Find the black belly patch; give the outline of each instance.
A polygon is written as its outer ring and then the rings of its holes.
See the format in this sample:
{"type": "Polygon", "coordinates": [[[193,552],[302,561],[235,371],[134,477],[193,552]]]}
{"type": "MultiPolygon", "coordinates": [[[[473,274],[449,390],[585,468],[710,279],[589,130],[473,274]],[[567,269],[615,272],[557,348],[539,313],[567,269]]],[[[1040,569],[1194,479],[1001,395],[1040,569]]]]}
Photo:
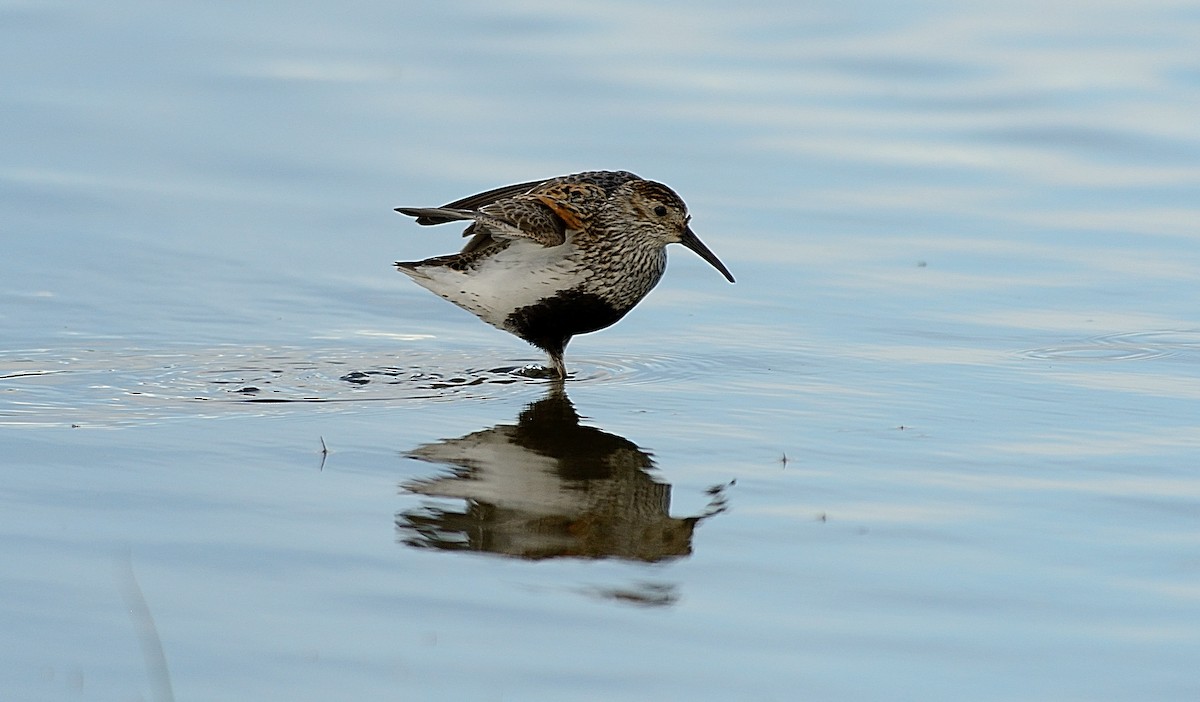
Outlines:
{"type": "Polygon", "coordinates": [[[505,319],[505,327],[523,339],[545,350],[561,352],[572,335],[595,331],[610,326],[621,318],[627,310],[619,311],[598,295],[575,289],[570,289],[514,311],[505,319]]]}

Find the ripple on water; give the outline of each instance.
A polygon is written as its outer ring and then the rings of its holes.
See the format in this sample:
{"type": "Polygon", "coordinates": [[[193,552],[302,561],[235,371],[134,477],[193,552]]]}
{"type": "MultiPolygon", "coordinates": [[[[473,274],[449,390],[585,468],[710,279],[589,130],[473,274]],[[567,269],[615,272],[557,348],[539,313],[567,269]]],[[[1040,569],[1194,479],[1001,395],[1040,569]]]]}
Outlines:
{"type": "Polygon", "coordinates": [[[1166,330],[1118,333],[1099,336],[1077,343],[1022,351],[1022,356],[1039,360],[1066,361],[1122,361],[1156,359],[1200,353],[1200,329],[1166,330]]]}
{"type": "MultiPolygon", "coordinates": [[[[539,361],[527,358],[499,365],[494,357],[463,353],[414,350],[395,353],[298,348],[100,348],[67,351],[36,350],[0,353],[0,425],[110,424],[189,416],[216,416],[292,403],[420,402],[521,392],[549,381],[539,361]]],[[[693,377],[719,365],[716,360],[665,356],[621,357],[594,355],[571,360],[569,384],[675,382],[693,377]]]]}

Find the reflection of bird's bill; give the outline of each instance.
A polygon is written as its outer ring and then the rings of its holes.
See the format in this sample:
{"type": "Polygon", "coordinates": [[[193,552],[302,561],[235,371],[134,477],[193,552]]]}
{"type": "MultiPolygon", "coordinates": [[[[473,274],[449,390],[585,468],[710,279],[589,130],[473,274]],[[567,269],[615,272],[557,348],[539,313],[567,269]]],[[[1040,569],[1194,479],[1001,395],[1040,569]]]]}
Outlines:
{"type": "Polygon", "coordinates": [[[695,234],[689,227],[686,227],[680,241],[683,245],[699,255],[702,258],[723,274],[726,279],[731,283],[735,282],[734,278],[722,262],[717,257],[695,234]]]}

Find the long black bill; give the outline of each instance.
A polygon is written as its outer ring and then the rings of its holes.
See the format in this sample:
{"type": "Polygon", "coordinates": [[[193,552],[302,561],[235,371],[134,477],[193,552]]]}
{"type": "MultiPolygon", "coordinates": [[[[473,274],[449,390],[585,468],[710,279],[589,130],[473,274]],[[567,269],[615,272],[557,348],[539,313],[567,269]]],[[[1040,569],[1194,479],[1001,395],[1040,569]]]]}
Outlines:
{"type": "Polygon", "coordinates": [[[690,226],[685,228],[684,232],[680,240],[683,245],[699,255],[703,259],[723,274],[726,279],[731,283],[735,282],[734,278],[725,266],[707,246],[701,242],[699,238],[691,231],[690,226]]]}

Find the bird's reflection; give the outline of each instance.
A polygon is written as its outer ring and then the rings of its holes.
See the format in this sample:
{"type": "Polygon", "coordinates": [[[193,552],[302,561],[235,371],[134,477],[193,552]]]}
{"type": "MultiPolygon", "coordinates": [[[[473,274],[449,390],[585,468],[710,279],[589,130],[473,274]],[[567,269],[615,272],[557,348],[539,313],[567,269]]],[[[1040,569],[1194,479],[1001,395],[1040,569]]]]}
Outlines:
{"type": "Polygon", "coordinates": [[[649,472],[654,466],[651,456],[629,440],[580,423],[580,417],[558,382],[544,398],[525,407],[514,424],[502,424],[457,438],[424,445],[407,454],[411,458],[447,466],[450,470],[440,475],[404,482],[403,491],[433,497],[462,499],[454,508],[432,502],[398,514],[395,522],[402,542],[415,547],[484,552],[528,559],[564,557],[625,559],[652,562],[690,555],[694,528],[703,519],[724,510],[724,497],[720,488],[710,489],[711,504],[702,515],[677,519],[669,514],[671,486],[655,480],[649,472]]]}

